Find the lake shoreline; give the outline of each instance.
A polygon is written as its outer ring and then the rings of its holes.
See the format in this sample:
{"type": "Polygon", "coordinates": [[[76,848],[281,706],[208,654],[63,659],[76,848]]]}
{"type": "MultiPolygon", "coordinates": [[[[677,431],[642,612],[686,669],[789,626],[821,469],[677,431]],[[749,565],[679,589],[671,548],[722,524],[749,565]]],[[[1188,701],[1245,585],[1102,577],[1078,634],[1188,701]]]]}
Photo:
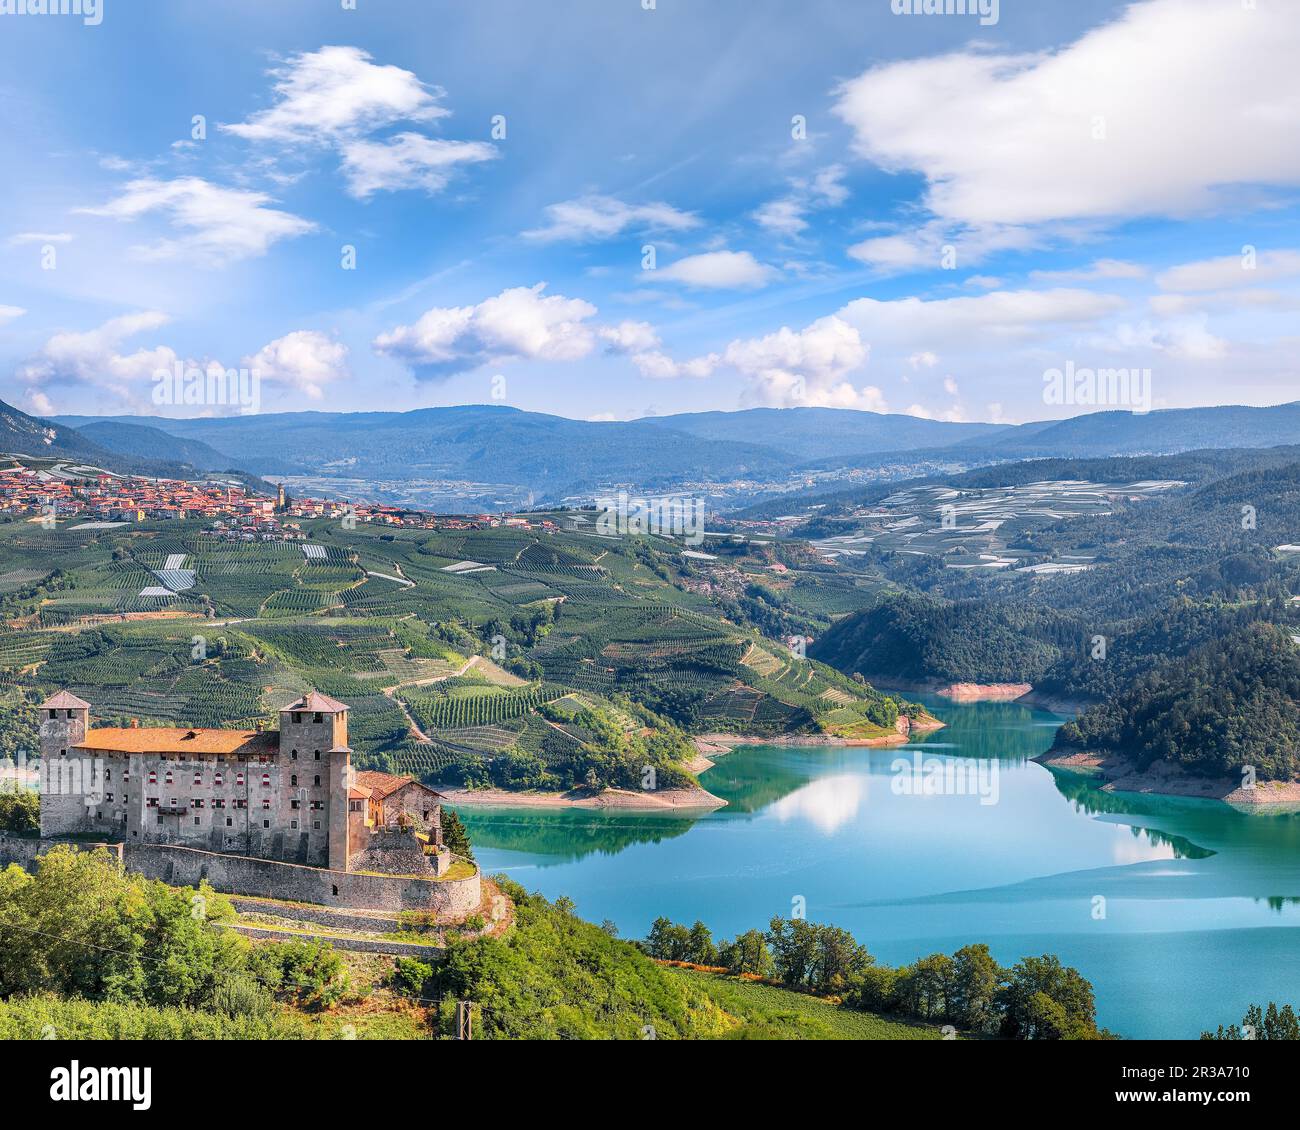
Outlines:
{"type": "Polygon", "coordinates": [[[915,734],[933,732],[945,727],[946,723],[927,715],[928,721],[908,724],[906,729],[870,738],[847,738],[825,734],[793,735],[750,735],[725,732],[695,735],[692,739],[698,755],[684,766],[690,771],[697,774],[713,766],[713,758],[723,756],[739,746],[821,746],[883,748],[907,744],[915,734]]]}
{"type": "Polygon", "coordinates": [[[1159,763],[1145,770],[1138,769],[1135,763],[1125,758],[1096,751],[1050,750],[1031,759],[1045,767],[1104,779],[1103,791],[1215,800],[1247,814],[1273,814],[1280,808],[1300,808],[1300,782],[1260,781],[1252,788],[1243,787],[1238,777],[1210,778],[1190,776],[1177,767],[1159,763]]]}
{"type": "Polygon", "coordinates": [[[1080,713],[1089,704],[1038,691],[1029,683],[981,683],[965,681],[923,680],[910,680],[866,677],[868,683],[880,690],[935,695],[962,704],[985,702],[1013,702],[1055,713],[1071,715],[1080,713]]]}
{"type": "MultiPolygon", "coordinates": [[[[598,793],[576,789],[563,792],[514,792],[503,789],[439,789],[444,801],[452,806],[605,809],[652,811],[692,810],[712,811],[726,806],[727,802],[699,786],[688,788],[649,791],[606,789],[598,793]]],[[[919,723],[907,722],[906,729],[891,734],[862,739],[844,738],[831,735],[741,735],[726,733],[698,735],[693,738],[696,755],[681,765],[694,776],[713,768],[716,759],[739,746],[770,745],[830,746],[878,748],[907,744],[914,734],[930,732],[943,728],[945,723],[927,715],[927,720],[919,723]]]]}
{"type": "Polygon", "coordinates": [[[567,792],[516,792],[500,789],[439,789],[444,802],[453,806],[488,807],[606,809],[653,811],[693,810],[710,811],[725,807],[727,802],[699,787],[641,792],[632,790],[606,789],[596,794],[585,790],[571,790],[567,792]]]}

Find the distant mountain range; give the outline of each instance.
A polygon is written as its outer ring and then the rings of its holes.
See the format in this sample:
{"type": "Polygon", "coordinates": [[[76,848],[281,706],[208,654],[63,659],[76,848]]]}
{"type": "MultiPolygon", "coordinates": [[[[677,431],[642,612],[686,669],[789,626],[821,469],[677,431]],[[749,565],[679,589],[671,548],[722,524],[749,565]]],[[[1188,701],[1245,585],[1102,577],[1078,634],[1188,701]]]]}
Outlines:
{"type": "Polygon", "coordinates": [[[955,423],[851,410],[808,408],[691,413],[620,422],[581,421],[495,405],[475,405],[392,412],[338,413],[306,412],[195,419],[57,416],[58,444],[87,444],[128,459],[161,459],[205,470],[236,468],[271,479],[288,476],[339,481],[381,497],[393,485],[424,481],[470,482],[514,487],[531,493],[540,504],[620,485],[644,491],[701,482],[782,482],[799,473],[854,466],[909,466],[921,459],[971,465],[1030,458],[1172,453],[1201,448],[1263,447],[1300,441],[1300,402],[1267,408],[1227,407],[1163,410],[1140,415],[1128,412],[1097,412],[1065,420],[1013,425],[955,423]]]}
{"type": "Polygon", "coordinates": [[[96,422],[76,427],[32,416],[0,400],[0,452],[87,465],[122,474],[137,474],[163,478],[194,478],[208,471],[233,471],[241,481],[256,489],[270,489],[268,485],[240,471],[239,462],[197,441],[181,440],[164,431],[144,425],[113,421],[96,422]]]}

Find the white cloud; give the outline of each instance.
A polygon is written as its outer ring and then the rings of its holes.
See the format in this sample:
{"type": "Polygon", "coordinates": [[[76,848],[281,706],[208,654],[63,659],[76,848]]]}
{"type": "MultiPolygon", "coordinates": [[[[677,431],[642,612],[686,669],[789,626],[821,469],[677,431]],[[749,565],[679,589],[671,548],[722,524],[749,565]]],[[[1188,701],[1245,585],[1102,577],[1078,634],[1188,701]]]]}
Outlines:
{"type": "Polygon", "coordinates": [[[754,221],[765,229],[776,234],[789,237],[798,236],[809,227],[807,217],[811,211],[841,205],[848,198],[848,190],[842,183],[845,171],[842,165],[832,165],[820,170],[810,178],[793,178],[788,193],[761,206],[753,214],[754,221]]]}
{"type": "Polygon", "coordinates": [[[1226,207],[1238,212],[1252,199],[1244,186],[1290,186],[1300,183],[1300,148],[1293,144],[1300,118],[1294,63],[1300,55],[1300,22],[1287,4],[1247,6],[1218,0],[1150,0],[1127,7],[1117,18],[1056,52],[1010,55],[974,49],[876,67],[840,86],[835,111],[853,130],[856,153],[893,172],[918,171],[927,179],[926,203],[935,216],[966,225],[1029,225],[1150,215],[1180,215],[1226,207]]]}
{"type": "Polygon", "coordinates": [[[526,238],[544,242],[563,240],[598,240],[612,238],[629,229],[640,231],[684,231],[696,228],[702,223],[694,214],[678,210],[665,203],[628,204],[614,197],[593,194],[547,206],[544,210],[546,221],[545,226],[522,233],[526,238]]]}
{"type": "Polygon", "coordinates": [[[601,327],[597,332],[601,339],[607,342],[610,352],[636,354],[649,352],[658,348],[661,342],[657,331],[650,323],[626,320],[616,325],[601,327]]]}
{"type": "Polygon", "coordinates": [[[27,312],[24,308],[8,305],[0,305],[0,326],[22,316],[27,312]]]}
{"type": "Polygon", "coordinates": [[[816,406],[868,408],[879,412],[885,403],[879,389],[873,387],[857,388],[846,378],[866,364],[870,350],[855,327],[832,315],[818,320],[798,332],[785,327],[764,337],[731,342],[723,353],[722,362],[745,376],[750,381],[744,402],[773,406],[816,406]]]}
{"type": "Polygon", "coordinates": [[[658,350],[633,354],[632,360],[642,376],[648,379],[664,380],[683,379],[703,379],[712,375],[721,360],[717,354],[713,353],[682,361],[678,361],[658,350]]]}
{"type": "Polygon", "coordinates": [[[243,359],[242,365],[263,380],[288,385],[314,400],[322,399],[325,386],[350,377],[347,347],[318,331],[298,330],[269,343],[256,353],[243,359]]]}
{"type": "Polygon", "coordinates": [[[862,298],[849,302],[837,316],[857,328],[867,340],[907,349],[948,341],[964,348],[981,341],[1000,346],[1026,339],[1048,327],[1092,324],[1125,308],[1122,298],[1076,289],[1053,289],[1042,291],[995,291],[980,295],[927,300],[914,297],[891,300],[862,298]]]}
{"type": "Polygon", "coordinates": [[[133,249],[138,256],[147,260],[186,258],[204,265],[219,265],[265,254],[272,244],[316,230],[315,224],[292,214],[267,207],[272,200],[266,193],[223,187],[193,176],[166,180],[144,178],[128,182],[118,196],[101,206],[76,210],[83,213],[130,221],[155,212],[164,216],[180,236],[133,249]]]}
{"type": "Polygon", "coordinates": [[[596,307],[583,300],[544,294],[545,282],[531,287],[512,288],[473,306],[431,308],[410,326],[400,326],[378,336],[372,344],[377,352],[403,362],[420,378],[443,377],[512,358],[570,362],[590,355],[597,343],[597,328],[587,323],[597,314],[596,307]]]}
{"type": "Polygon", "coordinates": [[[797,406],[823,406],[857,408],[881,412],[888,410],[881,390],[871,386],[857,387],[847,378],[867,363],[870,350],[857,330],[838,317],[830,315],[798,331],[785,327],[763,337],[733,340],[722,353],[710,353],[680,362],[657,350],[634,355],[632,359],[643,377],[654,379],[707,378],[724,366],[739,373],[748,383],[742,398],[744,404],[782,407],[797,406]]]}
{"type": "Polygon", "coordinates": [[[431,123],[451,114],[440,102],[446,92],[421,81],[414,73],[392,65],[375,64],[367,51],[352,46],[329,46],[295,55],[273,70],[276,103],[238,123],[223,123],[220,129],[250,141],[286,146],[327,147],[339,151],[349,194],[363,200],[379,191],[418,189],[431,194],[442,191],[457,168],[497,157],[497,148],[486,142],[436,139],[408,131],[382,138],[373,135],[398,123],[431,123]]]}
{"type": "Polygon", "coordinates": [[[912,369],[916,370],[922,367],[930,368],[937,364],[938,360],[937,355],[929,351],[921,351],[912,354],[907,358],[907,362],[912,369]]]}
{"type": "Polygon", "coordinates": [[[416,75],[399,67],[372,63],[370,53],[352,46],[326,46],[315,52],[301,52],[270,72],[275,79],[276,103],[239,123],[223,124],[219,128],[248,140],[279,143],[331,144],[345,138],[355,137],[399,121],[432,121],[450,114],[439,102],[442,92],[423,83],[416,75]]]}
{"type": "Polygon", "coordinates": [[[7,242],[12,246],[16,246],[28,244],[67,243],[72,241],[74,237],[71,233],[61,232],[55,233],[33,232],[20,232],[11,236],[7,242]]]}
{"type": "Polygon", "coordinates": [[[365,199],[378,191],[394,191],[406,189],[421,189],[431,194],[444,189],[458,166],[492,160],[498,156],[497,148],[485,142],[448,141],[407,132],[382,141],[359,139],[345,143],[342,148],[342,170],[347,181],[349,194],[359,199],[365,199]]]}
{"type": "Polygon", "coordinates": [[[17,378],[26,385],[29,398],[44,395],[42,390],[49,385],[88,386],[107,390],[128,406],[149,405],[154,375],[158,370],[171,370],[179,359],[177,354],[168,346],[157,346],[128,353],[120,352],[121,345],[131,338],[164,325],[170,320],[159,311],[144,311],[111,319],[95,329],[82,332],[59,332],[49,338],[38,354],[21,364],[16,371],[17,378]]]}
{"type": "Polygon", "coordinates": [[[759,262],[750,252],[714,251],[682,258],[666,267],[644,273],[649,280],[678,282],[691,288],[708,289],[726,289],[757,288],[766,285],[776,275],[774,269],[759,262]]]}
{"type": "Polygon", "coordinates": [[[1030,276],[1037,281],[1053,282],[1131,280],[1144,278],[1147,274],[1146,268],[1138,264],[1114,259],[1098,259],[1087,267],[1055,271],[1033,271],[1030,276]]]}
{"type": "Polygon", "coordinates": [[[951,376],[944,377],[943,386],[945,391],[950,395],[955,396],[959,395],[959,389],[957,381],[951,376]]]}
{"type": "Polygon", "coordinates": [[[1263,282],[1300,276],[1300,251],[1288,249],[1233,255],[1179,265],[1160,273],[1156,279],[1158,286],[1167,291],[1206,291],[1256,287],[1263,282]]]}
{"type": "Polygon", "coordinates": [[[1116,352],[1148,351],[1185,361],[1212,361],[1224,358],[1228,352],[1228,343],[1210,332],[1203,317],[1188,317],[1160,323],[1144,322],[1136,324],[1122,323],[1109,335],[1094,339],[1094,345],[1116,352]]]}
{"type": "Polygon", "coordinates": [[[954,228],[940,221],[933,221],[922,226],[893,234],[872,237],[849,247],[846,254],[884,273],[895,273],[916,270],[955,269],[976,265],[995,252],[1005,250],[1028,250],[1038,245],[1042,239],[1026,228],[1001,225],[989,225],[954,228]]]}

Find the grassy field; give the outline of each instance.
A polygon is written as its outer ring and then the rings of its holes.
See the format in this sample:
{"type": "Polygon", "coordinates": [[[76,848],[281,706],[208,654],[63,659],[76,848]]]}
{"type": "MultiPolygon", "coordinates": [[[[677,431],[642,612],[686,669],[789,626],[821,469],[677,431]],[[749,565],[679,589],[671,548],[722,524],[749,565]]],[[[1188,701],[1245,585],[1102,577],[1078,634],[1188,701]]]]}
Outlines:
{"type": "Polygon", "coordinates": [[[725,1012],[745,1022],[745,1027],[736,1031],[736,1037],[831,1040],[932,1040],[945,1038],[937,1026],[907,1022],[849,1009],[825,1000],[773,986],[712,973],[674,968],[670,971],[705,993],[725,1012]]]}

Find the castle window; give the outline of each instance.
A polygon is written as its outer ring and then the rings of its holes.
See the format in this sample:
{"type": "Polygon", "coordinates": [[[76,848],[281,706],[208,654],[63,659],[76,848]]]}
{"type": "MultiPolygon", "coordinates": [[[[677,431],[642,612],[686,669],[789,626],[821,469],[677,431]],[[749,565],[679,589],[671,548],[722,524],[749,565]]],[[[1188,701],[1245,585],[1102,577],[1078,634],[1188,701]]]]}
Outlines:
{"type": "Polygon", "coordinates": [[[157,808],[159,804],[159,799],[155,797],[151,797],[147,799],[147,807],[152,808],[157,808]]]}
{"type": "Polygon", "coordinates": [[[314,759],[318,761],[321,760],[321,750],[314,750],[314,759]]]}
{"type": "Polygon", "coordinates": [[[295,810],[300,809],[300,801],[296,798],[291,801],[291,808],[295,810]]]}
{"type": "Polygon", "coordinates": [[[298,782],[296,773],[295,775],[291,775],[291,786],[296,787],[298,782]]]}
{"type": "Polygon", "coordinates": [[[67,750],[65,749],[61,749],[60,752],[60,757],[66,757],[67,755],[67,750]]]}
{"type": "Polygon", "coordinates": [[[301,724],[302,718],[301,713],[296,712],[292,714],[292,722],[295,724],[301,724]]]}
{"type": "Polygon", "coordinates": [[[173,783],[173,775],[171,770],[167,770],[165,773],[164,783],[169,784],[173,783]]]}
{"type": "Polygon", "coordinates": [[[262,775],[262,787],[270,787],[270,776],[267,772],[262,775]]]}
{"type": "Polygon", "coordinates": [[[242,787],[244,784],[244,774],[242,771],[237,773],[236,778],[236,785],[242,787]]]}
{"type": "Polygon", "coordinates": [[[264,820],[263,825],[264,829],[269,829],[269,820],[264,820]]]}
{"type": "Polygon", "coordinates": [[[223,774],[220,772],[216,772],[214,780],[214,785],[218,787],[223,786],[224,782],[223,774]]]}
{"type": "Polygon", "coordinates": [[[213,800],[213,808],[224,809],[226,805],[225,799],[218,798],[213,800]]]}
{"type": "Polygon", "coordinates": [[[200,817],[196,816],[193,819],[194,824],[196,825],[200,824],[200,817]]]}
{"type": "Polygon", "coordinates": [[[247,803],[246,799],[238,798],[235,802],[236,809],[247,809],[247,803]]]}
{"type": "Polygon", "coordinates": [[[57,711],[54,709],[49,709],[49,718],[53,720],[53,719],[57,719],[57,711]]]}
{"type": "Polygon", "coordinates": [[[332,894],[337,897],[339,893],[337,885],[332,885],[332,894]]]}
{"type": "Polygon", "coordinates": [[[163,812],[160,809],[157,814],[157,822],[162,824],[164,816],[163,812]]]}
{"type": "Polygon", "coordinates": [[[148,783],[151,785],[157,785],[157,774],[156,770],[150,770],[148,774],[148,783]]]}
{"type": "Polygon", "coordinates": [[[105,801],[111,803],[113,800],[113,793],[105,793],[105,801]]]}
{"type": "Polygon", "coordinates": [[[269,810],[271,806],[271,801],[268,799],[262,801],[262,808],[265,810],[269,810]]]}
{"type": "Polygon", "coordinates": [[[313,722],[318,724],[323,721],[322,714],[319,712],[315,712],[313,718],[313,722]]]}
{"type": "Polygon", "coordinates": [[[314,776],[314,786],[320,786],[321,782],[321,779],[319,775],[314,776]]]}
{"type": "Polygon", "coordinates": [[[362,801],[353,799],[349,801],[349,811],[354,812],[360,812],[362,809],[362,801]]]}
{"type": "Polygon", "coordinates": [[[318,820],[314,822],[314,828],[317,830],[321,829],[320,828],[320,821],[318,820]]]}
{"type": "Polygon", "coordinates": [[[105,769],[105,780],[111,780],[111,769],[105,769]]]}
{"type": "Polygon", "coordinates": [[[318,811],[323,810],[324,804],[320,801],[312,801],[310,805],[311,809],[318,811]]]}
{"type": "Polygon", "coordinates": [[[204,808],[204,800],[201,798],[191,798],[190,804],[194,808],[204,808]]]}
{"type": "Polygon", "coordinates": [[[298,829],[298,821],[295,819],[291,821],[291,829],[295,830],[298,829]]]}
{"type": "Polygon", "coordinates": [[[71,708],[66,711],[66,718],[71,720],[74,716],[74,712],[71,708]]]}
{"type": "Polygon", "coordinates": [[[227,827],[233,826],[233,818],[227,817],[225,822],[227,827]]]}
{"type": "Polygon", "coordinates": [[[201,771],[196,770],[194,774],[194,778],[193,783],[197,785],[201,784],[201,771]]]}
{"type": "Polygon", "coordinates": [[[298,756],[298,751],[294,748],[291,752],[291,760],[297,760],[298,756]]]}

